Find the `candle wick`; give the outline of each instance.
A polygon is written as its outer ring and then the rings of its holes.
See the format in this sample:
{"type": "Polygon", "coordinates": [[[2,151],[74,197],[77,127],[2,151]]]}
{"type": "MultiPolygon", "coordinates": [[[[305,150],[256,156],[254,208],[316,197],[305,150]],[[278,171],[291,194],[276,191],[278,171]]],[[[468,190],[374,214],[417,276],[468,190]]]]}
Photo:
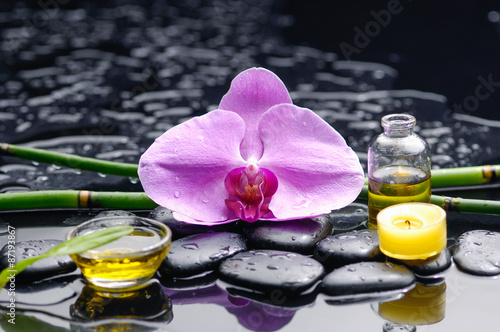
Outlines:
{"type": "Polygon", "coordinates": [[[405,220],[405,224],[407,225],[410,230],[411,227],[411,222],[409,220],[405,220]]]}

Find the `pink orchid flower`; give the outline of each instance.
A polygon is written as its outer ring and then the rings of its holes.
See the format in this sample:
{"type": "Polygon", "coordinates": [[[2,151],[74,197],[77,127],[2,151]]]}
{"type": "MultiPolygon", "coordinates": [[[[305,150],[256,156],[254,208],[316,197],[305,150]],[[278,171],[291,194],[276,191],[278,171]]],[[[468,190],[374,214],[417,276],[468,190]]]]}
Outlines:
{"type": "Polygon", "coordinates": [[[251,68],[241,73],[233,80],[229,91],[222,99],[218,109],[199,117],[193,118],[169,130],[158,138],[141,157],[138,171],[140,180],[147,195],[158,204],[174,211],[174,218],[190,223],[212,225],[227,223],[240,219],[250,222],[260,219],[278,221],[317,216],[345,206],[354,201],[360,192],[364,182],[364,174],[358,158],[339,133],[312,111],[293,105],[289,93],[280,79],[272,72],[262,68],[251,68]]]}

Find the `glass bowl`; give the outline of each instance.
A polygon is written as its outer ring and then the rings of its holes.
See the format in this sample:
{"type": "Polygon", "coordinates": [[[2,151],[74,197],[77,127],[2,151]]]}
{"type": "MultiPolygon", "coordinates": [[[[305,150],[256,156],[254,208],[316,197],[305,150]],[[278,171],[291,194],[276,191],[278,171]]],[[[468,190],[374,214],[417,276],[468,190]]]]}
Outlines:
{"type": "Polygon", "coordinates": [[[134,227],[134,231],[128,235],[99,247],[71,256],[87,281],[91,284],[101,288],[118,290],[137,287],[145,283],[154,275],[169,251],[172,237],[172,232],[166,225],[151,219],[135,216],[115,216],[92,219],[77,226],[66,234],[67,240],[105,228],[121,225],[129,225],[134,227]]]}

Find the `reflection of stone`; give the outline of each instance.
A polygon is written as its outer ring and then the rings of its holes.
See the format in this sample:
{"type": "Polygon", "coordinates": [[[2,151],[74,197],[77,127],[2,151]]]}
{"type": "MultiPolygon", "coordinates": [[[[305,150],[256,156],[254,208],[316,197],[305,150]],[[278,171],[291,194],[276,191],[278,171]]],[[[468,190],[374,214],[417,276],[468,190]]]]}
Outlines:
{"type": "MultiPolygon", "coordinates": [[[[276,331],[289,323],[298,309],[297,306],[293,308],[282,306],[272,300],[274,299],[269,296],[265,299],[265,295],[261,294],[260,299],[254,300],[249,297],[233,296],[218,285],[216,284],[204,288],[179,290],[164,288],[165,293],[168,295],[174,305],[209,304],[214,304],[225,308],[227,311],[236,316],[240,324],[253,331],[276,331]],[[268,303],[262,303],[264,299],[268,303]]],[[[255,297],[259,297],[258,293],[251,292],[247,292],[247,295],[255,295],[255,297]]]]}
{"type": "Polygon", "coordinates": [[[378,312],[380,316],[387,320],[398,324],[417,325],[425,325],[437,323],[445,317],[446,297],[446,282],[440,284],[429,286],[418,283],[413,289],[407,292],[403,298],[394,301],[379,303],[378,308],[378,312]]]}
{"type": "Polygon", "coordinates": [[[225,308],[237,317],[240,324],[253,331],[277,331],[290,322],[294,316],[296,310],[290,310],[278,307],[264,305],[254,302],[250,302],[247,306],[241,307],[225,308]]]}
{"type": "Polygon", "coordinates": [[[415,332],[417,331],[416,326],[410,325],[402,325],[394,323],[389,322],[385,322],[383,326],[383,332],[415,332]]]}
{"type": "Polygon", "coordinates": [[[76,302],[70,308],[70,314],[74,321],[72,324],[72,330],[77,330],[81,327],[83,331],[88,327],[110,330],[125,330],[132,329],[138,326],[143,327],[158,327],[169,323],[173,319],[172,308],[172,304],[169,297],[164,293],[157,280],[152,280],[139,289],[120,292],[108,292],[90,285],[85,286],[76,302]]]}

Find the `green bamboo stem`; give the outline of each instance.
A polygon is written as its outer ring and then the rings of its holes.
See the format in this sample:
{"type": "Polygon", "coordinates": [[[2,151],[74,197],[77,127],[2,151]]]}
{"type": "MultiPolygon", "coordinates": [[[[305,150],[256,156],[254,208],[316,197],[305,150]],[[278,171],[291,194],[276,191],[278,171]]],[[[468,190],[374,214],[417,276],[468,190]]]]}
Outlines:
{"type": "MultiPolygon", "coordinates": [[[[103,192],[79,190],[49,190],[47,191],[38,191],[7,193],[0,194],[0,210],[18,210],[41,209],[68,208],[83,208],[134,209],[152,209],[157,206],[144,192],[103,192]]],[[[431,203],[438,205],[447,211],[454,212],[480,213],[489,214],[500,214],[500,201],[454,198],[436,195],[431,195],[431,203]]],[[[368,187],[364,186],[358,198],[362,198],[366,199],[368,196],[368,187]]]]}
{"type": "Polygon", "coordinates": [[[500,201],[486,200],[473,199],[453,198],[444,196],[436,195],[431,195],[431,203],[441,206],[445,211],[454,212],[480,213],[485,214],[500,214],[500,201]]]}
{"type": "MultiPolygon", "coordinates": [[[[441,206],[445,211],[454,212],[476,213],[487,214],[500,214],[500,201],[486,200],[474,199],[454,198],[445,196],[437,195],[431,195],[431,203],[441,206]]],[[[364,185],[358,197],[364,199],[368,199],[368,186],[364,185]]]]}
{"type": "MultiPolygon", "coordinates": [[[[448,168],[432,170],[431,173],[431,186],[434,188],[478,185],[500,181],[500,165],[483,165],[481,166],[462,167],[454,168],[448,168]]],[[[368,178],[365,178],[365,185],[368,185],[368,178]]]]}
{"type": "Polygon", "coordinates": [[[461,186],[476,185],[494,182],[500,180],[500,165],[486,165],[482,166],[478,166],[455,168],[449,168],[433,170],[431,176],[431,187],[442,187],[461,186]]]}
{"type": "Polygon", "coordinates": [[[6,193],[0,194],[0,210],[19,210],[42,209],[65,208],[99,208],[122,209],[154,209],[157,205],[143,192],[101,192],[81,190],[48,190],[46,191],[34,191],[6,193]]]}
{"type": "MultiPolygon", "coordinates": [[[[53,164],[66,167],[102,173],[131,177],[137,177],[138,164],[116,162],[74,155],[35,148],[25,147],[4,143],[0,143],[0,155],[7,155],[33,161],[53,164]]],[[[452,168],[433,170],[431,179],[432,187],[444,187],[461,186],[478,185],[492,182],[500,180],[500,165],[486,165],[479,166],[452,168]]],[[[365,185],[369,181],[365,179],[365,185]]]]}
{"type": "Polygon", "coordinates": [[[0,143],[0,155],[6,155],[37,162],[46,163],[82,170],[97,172],[104,174],[108,174],[131,177],[138,177],[137,172],[138,164],[128,163],[116,162],[80,156],[35,148],[26,147],[4,143],[0,143]]]}

